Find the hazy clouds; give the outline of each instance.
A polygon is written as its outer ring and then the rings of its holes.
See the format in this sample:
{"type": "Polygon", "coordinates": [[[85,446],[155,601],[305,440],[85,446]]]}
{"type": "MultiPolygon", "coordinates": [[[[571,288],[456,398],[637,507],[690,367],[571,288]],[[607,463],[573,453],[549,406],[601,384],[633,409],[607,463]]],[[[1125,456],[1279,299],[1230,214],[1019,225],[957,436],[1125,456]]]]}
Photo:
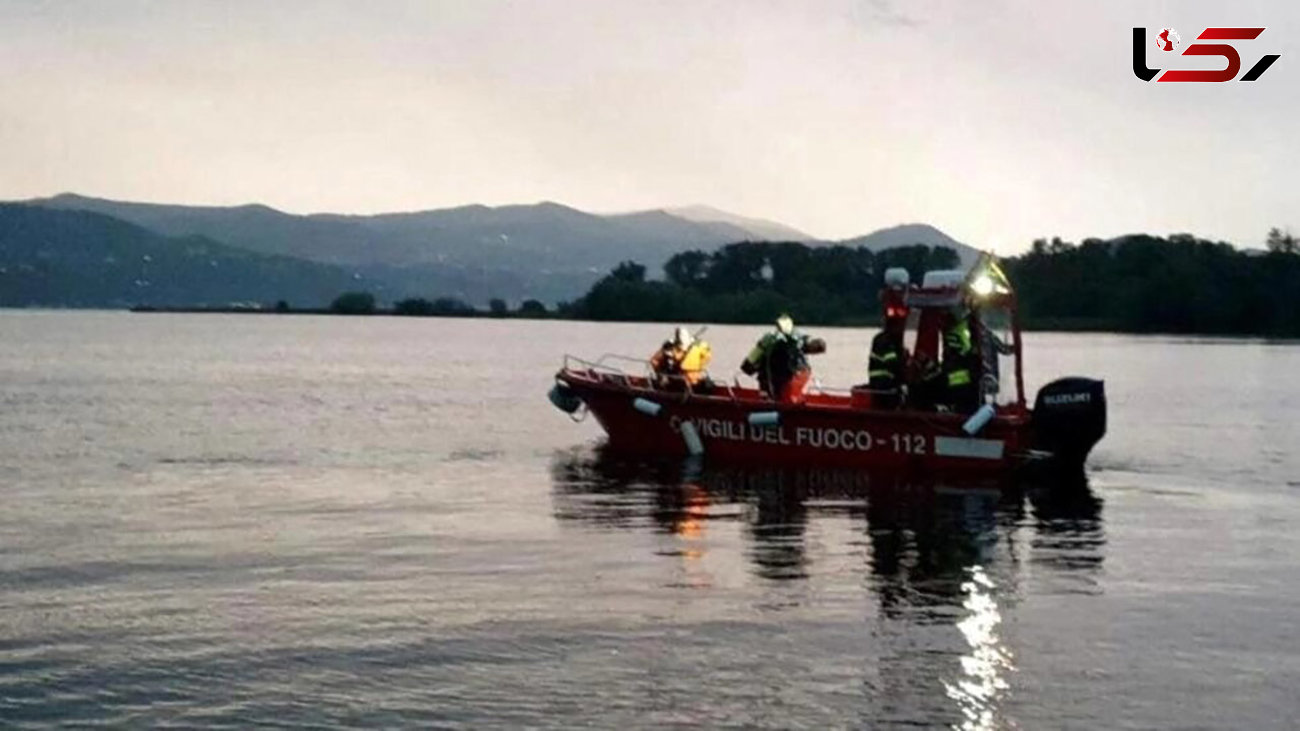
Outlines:
{"type": "MultiPolygon", "coordinates": [[[[290,211],[364,212],[551,199],[598,212],[702,202],[744,214],[773,217],[822,236],[846,236],[905,221],[927,221],[972,244],[1014,251],[1036,236],[1188,231],[1254,246],[1271,225],[1300,226],[1296,190],[1300,7],[1289,3],[1077,3],[1062,7],[1039,2],[611,2],[36,2],[7,0],[0,13],[0,198],[32,197],[66,190],[117,198],[224,204],[261,201],[290,211]],[[1189,44],[1206,25],[1267,25],[1260,40],[1240,44],[1245,67],[1265,52],[1283,54],[1258,83],[1144,84],[1130,72],[1130,27],[1174,26],[1189,44]]],[[[1152,66],[1176,63],[1151,45],[1152,66]]],[[[1184,68],[1218,64],[1177,59],[1184,68]]]]}

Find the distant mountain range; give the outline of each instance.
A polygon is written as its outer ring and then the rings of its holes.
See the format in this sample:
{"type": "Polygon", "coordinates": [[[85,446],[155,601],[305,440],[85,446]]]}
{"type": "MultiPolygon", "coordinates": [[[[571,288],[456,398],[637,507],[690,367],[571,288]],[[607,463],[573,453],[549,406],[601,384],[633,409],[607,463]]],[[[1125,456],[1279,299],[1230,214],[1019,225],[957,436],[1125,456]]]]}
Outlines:
{"type": "MultiPolygon", "coordinates": [[[[0,206],[0,267],[0,304],[92,305],[197,303],[200,292],[207,302],[285,298],[295,305],[319,306],[343,288],[366,289],[389,301],[408,296],[454,296],[479,304],[494,296],[516,301],[531,297],[549,302],[579,297],[592,283],[620,261],[634,259],[655,273],[676,252],[693,249],[711,250],[736,241],[793,240],[825,245],[797,229],[772,221],[742,217],[704,206],[598,215],[551,202],[493,207],[478,205],[415,212],[371,215],[290,214],[261,205],[214,207],[125,202],[66,194],[0,206]],[[126,290],[114,290],[111,281],[124,286],[124,260],[145,255],[168,261],[175,282],[165,284],[156,276],[131,278],[126,290]],[[172,283],[178,297],[192,292],[190,300],[168,299],[172,283]],[[44,266],[48,278],[29,278],[44,266]],[[214,281],[214,270],[226,267],[214,281]],[[101,286],[90,286],[102,274],[101,286]],[[270,293],[269,285],[285,287],[270,293]]],[[[977,253],[930,226],[915,224],[886,229],[842,242],[875,250],[913,244],[950,246],[970,261],[977,253]]]]}
{"type": "Polygon", "coordinates": [[[694,222],[719,222],[733,225],[745,230],[758,240],[773,241],[810,241],[814,238],[796,229],[778,222],[741,216],[704,205],[689,206],[665,209],[665,213],[694,222]]]}
{"type": "Polygon", "coordinates": [[[327,303],[339,293],[358,286],[352,274],[340,267],[289,257],[262,254],[222,244],[201,236],[167,237],[115,218],[88,211],[58,210],[26,205],[0,204],[0,306],[125,307],[136,305],[175,306],[206,305],[222,306],[240,302],[273,303],[287,297],[304,306],[327,303]]]}
{"type": "Polygon", "coordinates": [[[933,247],[945,246],[954,249],[958,254],[964,267],[972,266],[980,255],[980,250],[957,241],[936,228],[926,224],[905,224],[878,230],[865,235],[836,242],[851,247],[866,247],[874,252],[916,244],[922,244],[933,247]]]}

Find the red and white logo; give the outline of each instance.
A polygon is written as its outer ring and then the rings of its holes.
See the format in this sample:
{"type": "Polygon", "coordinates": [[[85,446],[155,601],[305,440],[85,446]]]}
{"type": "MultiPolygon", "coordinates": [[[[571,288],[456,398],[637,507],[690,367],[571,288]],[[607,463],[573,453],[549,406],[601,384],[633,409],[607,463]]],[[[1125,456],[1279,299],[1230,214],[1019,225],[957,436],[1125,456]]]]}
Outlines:
{"type": "MultiPolygon", "coordinates": [[[[1133,72],[1140,80],[1149,81],[1159,76],[1158,82],[1225,82],[1235,80],[1247,82],[1256,81],[1281,56],[1277,54],[1264,54],[1238,79],[1242,66],[1242,59],[1234,43],[1207,43],[1197,42],[1189,44],[1178,56],[1203,56],[1223,59],[1224,68],[1218,69],[1172,69],[1166,70],[1149,68],[1146,64],[1147,30],[1136,26],[1133,30],[1133,72]]],[[[1198,34],[1196,41],[1255,41],[1266,29],[1262,27],[1208,27],[1198,34]]],[[[1163,52],[1172,52],[1180,46],[1181,38],[1173,28],[1165,27],[1155,35],[1155,44],[1163,52]]]]}
{"type": "Polygon", "coordinates": [[[1175,50],[1181,44],[1181,38],[1174,28],[1164,28],[1156,35],[1156,44],[1159,49],[1166,52],[1175,50]]]}

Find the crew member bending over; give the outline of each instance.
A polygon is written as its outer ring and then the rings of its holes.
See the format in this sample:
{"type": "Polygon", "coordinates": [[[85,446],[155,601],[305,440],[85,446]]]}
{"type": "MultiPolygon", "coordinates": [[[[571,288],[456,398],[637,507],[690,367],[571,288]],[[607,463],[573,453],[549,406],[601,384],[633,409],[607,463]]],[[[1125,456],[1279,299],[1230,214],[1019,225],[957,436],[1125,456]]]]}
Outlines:
{"type": "Polygon", "coordinates": [[[697,339],[684,327],[677,327],[672,339],[664,342],[660,349],[653,354],[649,362],[661,387],[683,382],[693,387],[700,385],[706,378],[705,370],[711,359],[711,348],[707,342],[697,339]]]}
{"type": "Polygon", "coordinates": [[[791,317],[783,314],[776,321],[776,331],[764,335],[750,352],[740,367],[745,374],[757,376],[760,387],[768,396],[783,403],[801,403],[804,399],[806,387],[811,377],[811,370],[805,355],[825,352],[826,346],[823,340],[810,337],[797,331],[791,317]]]}

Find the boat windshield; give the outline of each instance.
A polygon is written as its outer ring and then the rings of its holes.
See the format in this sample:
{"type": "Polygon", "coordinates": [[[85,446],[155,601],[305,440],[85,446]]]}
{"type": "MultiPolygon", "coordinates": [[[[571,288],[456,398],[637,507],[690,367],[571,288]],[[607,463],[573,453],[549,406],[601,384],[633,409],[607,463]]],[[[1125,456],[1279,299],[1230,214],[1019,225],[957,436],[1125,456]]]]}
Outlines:
{"type": "Polygon", "coordinates": [[[976,312],[981,331],[975,335],[980,351],[982,364],[981,383],[982,392],[1000,406],[1017,401],[1016,389],[1010,379],[1014,377],[1015,367],[1013,318],[1008,308],[996,306],[980,307],[976,312]]]}

